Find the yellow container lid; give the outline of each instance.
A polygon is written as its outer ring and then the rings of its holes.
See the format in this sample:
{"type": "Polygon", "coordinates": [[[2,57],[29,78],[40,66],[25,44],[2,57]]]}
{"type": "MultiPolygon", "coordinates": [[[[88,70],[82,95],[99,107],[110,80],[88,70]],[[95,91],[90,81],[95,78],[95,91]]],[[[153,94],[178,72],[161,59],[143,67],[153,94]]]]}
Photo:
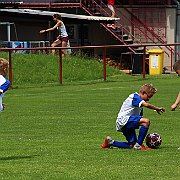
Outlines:
{"type": "Polygon", "coordinates": [[[147,51],[150,53],[159,54],[160,53],[164,53],[164,50],[162,49],[151,49],[147,51]]]}

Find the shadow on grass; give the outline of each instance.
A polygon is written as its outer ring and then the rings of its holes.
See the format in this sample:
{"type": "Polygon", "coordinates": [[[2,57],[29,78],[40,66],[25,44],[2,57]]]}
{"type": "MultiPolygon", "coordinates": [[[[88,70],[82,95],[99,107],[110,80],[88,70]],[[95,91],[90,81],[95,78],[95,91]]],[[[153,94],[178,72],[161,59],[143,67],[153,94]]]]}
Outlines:
{"type": "Polygon", "coordinates": [[[8,161],[13,160],[26,159],[34,158],[35,157],[39,155],[30,155],[28,156],[10,156],[4,157],[0,157],[0,161],[7,161],[10,160],[8,161]]]}

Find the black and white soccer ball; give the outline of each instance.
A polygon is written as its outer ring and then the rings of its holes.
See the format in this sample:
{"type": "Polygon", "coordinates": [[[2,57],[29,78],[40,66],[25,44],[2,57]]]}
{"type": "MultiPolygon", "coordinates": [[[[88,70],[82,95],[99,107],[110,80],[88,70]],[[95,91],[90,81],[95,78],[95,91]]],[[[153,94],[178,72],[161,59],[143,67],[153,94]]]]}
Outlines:
{"type": "Polygon", "coordinates": [[[150,148],[156,149],[160,146],[162,142],[162,138],[161,137],[158,133],[154,132],[153,133],[149,133],[146,137],[146,145],[150,148]]]}

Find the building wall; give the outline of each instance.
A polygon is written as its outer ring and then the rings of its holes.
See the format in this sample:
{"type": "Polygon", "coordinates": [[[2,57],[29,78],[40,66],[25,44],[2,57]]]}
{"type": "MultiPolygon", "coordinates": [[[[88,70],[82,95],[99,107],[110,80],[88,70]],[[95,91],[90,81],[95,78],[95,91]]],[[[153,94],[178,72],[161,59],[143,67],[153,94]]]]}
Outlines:
{"type": "MultiPolygon", "coordinates": [[[[18,41],[16,40],[23,41],[30,41],[34,40],[39,41],[44,39],[44,36],[41,36],[39,33],[39,31],[47,26],[47,21],[45,20],[41,20],[37,18],[36,19],[32,18],[10,17],[3,17],[3,22],[11,22],[15,24],[13,25],[11,25],[11,41],[18,41]],[[17,35],[17,39],[16,37],[17,35]]],[[[7,26],[3,25],[0,25],[0,41],[7,41],[7,26]]]]}
{"type": "MultiPolygon", "coordinates": [[[[177,19],[176,14],[176,9],[174,8],[168,8],[166,9],[167,25],[167,43],[169,44],[173,43],[171,44],[175,43],[176,39],[176,17],[177,19]]],[[[164,65],[165,66],[169,67],[171,63],[171,58],[170,60],[171,56],[170,58],[165,52],[164,65]]],[[[173,56],[172,62],[173,60],[173,64],[175,62],[175,58],[173,56]]],[[[175,51],[175,47],[171,47],[174,49],[175,51]]],[[[166,48],[165,51],[167,51],[168,52],[166,48]]],[[[170,52],[169,53],[170,55],[170,52]]]]}

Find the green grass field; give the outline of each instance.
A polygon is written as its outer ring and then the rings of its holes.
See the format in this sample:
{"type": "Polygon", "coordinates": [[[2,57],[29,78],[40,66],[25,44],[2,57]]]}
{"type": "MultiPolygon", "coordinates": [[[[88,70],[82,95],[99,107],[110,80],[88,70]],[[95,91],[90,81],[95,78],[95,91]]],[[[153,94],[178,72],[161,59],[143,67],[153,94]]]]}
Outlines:
{"type": "MultiPolygon", "coordinates": [[[[3,100],[6,106],[5,110],[0,115],[1,122],[0,131],[0,175],[1,179],[36,179],[46,179],[50,180],[55,179],[61,180],[66,179],[86,179],[90,180],[95,179],[103,180],[118,179],[159,179],[165,179],[180,180],[180,150],[178,150],[180,143],[179,139],[180,135],[179,127],[180,108],[173,112],[170,111],[170,105],[175,101],[179,88],[179,81],[178,77],[174,75],[148,76],[144,79],[140,76],[119,75],[108,77],[106,83],[102,80],[93,80],[66,82],[61,86],[54,84],[44,84],[28,85],[18,84],[19,81],[15,79],[14,88],[8,91],[3,100]],[[155,105],[166,108],[166,113],[159,115],[150,109],[144,109],[144,117],[151,119],[151,124],[149,132],[158,132],[162,137],[162,144],[159,149],[150,151],[140,151],[120,149],[115,148],[111,149],[100,149],[106,135],[110,135],[117,140],[124,140],[123,135],[115,130],[115,125],[116,117],[122,102],[129,94],[139,90],[140,86],[145,83],[152,83],[158,90],[150,102],[155,105]]],[[[14,68],[14,73],[18,70],[14,68]]]]}

